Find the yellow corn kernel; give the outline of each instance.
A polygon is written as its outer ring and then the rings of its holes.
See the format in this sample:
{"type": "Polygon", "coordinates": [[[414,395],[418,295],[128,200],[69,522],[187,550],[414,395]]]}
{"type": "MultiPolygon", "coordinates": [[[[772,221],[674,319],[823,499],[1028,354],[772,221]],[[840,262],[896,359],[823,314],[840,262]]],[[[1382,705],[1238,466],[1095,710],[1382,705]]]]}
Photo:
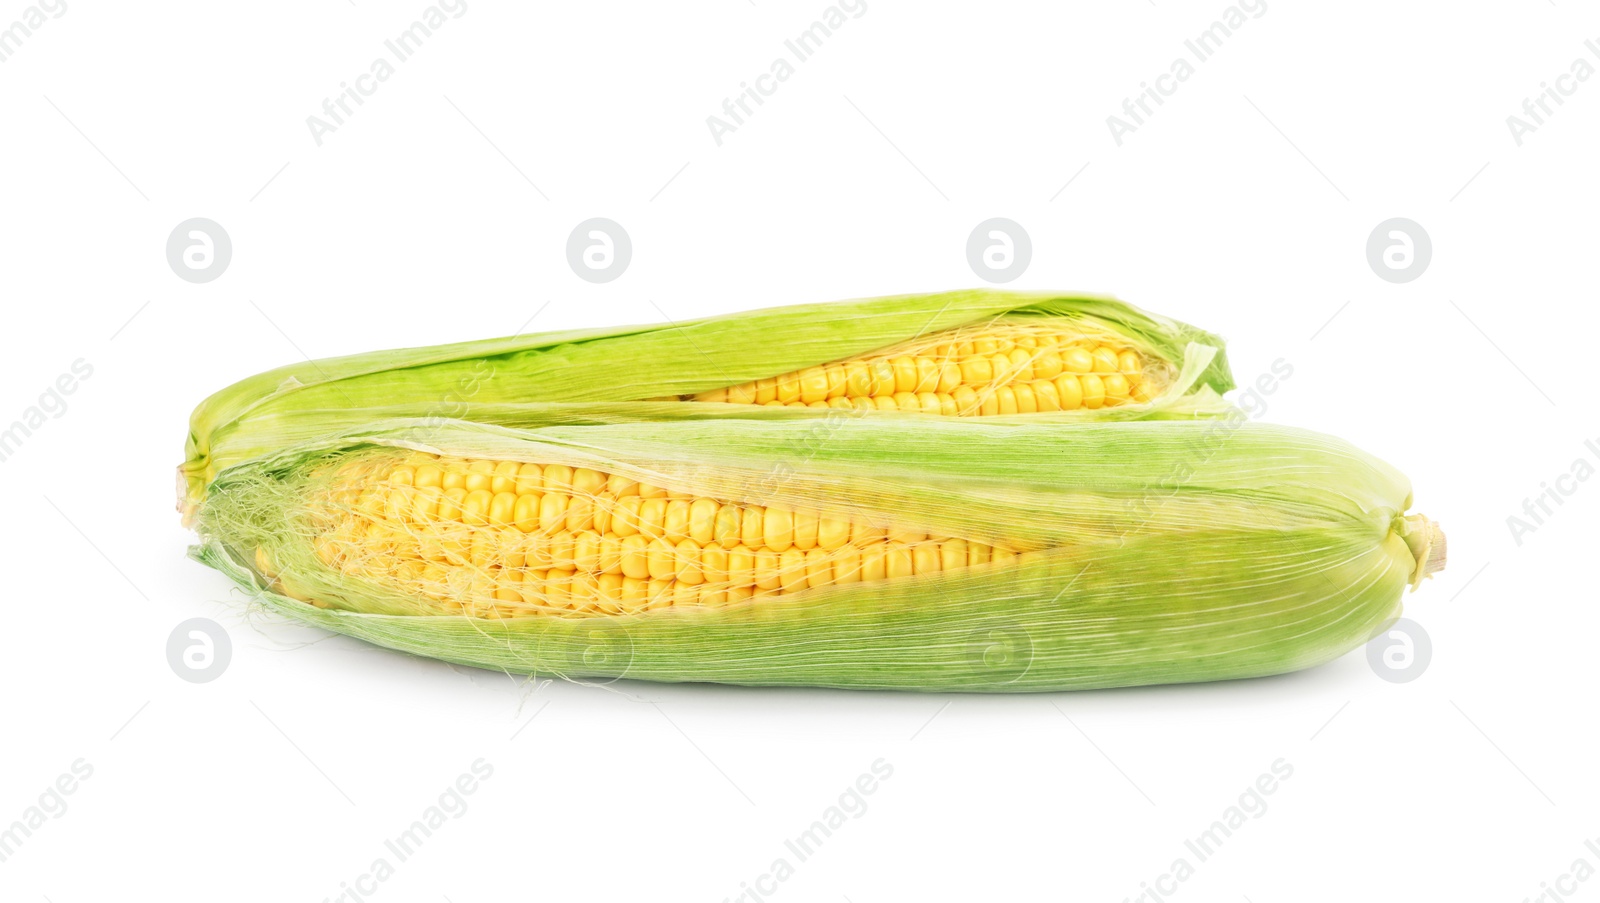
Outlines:
{"type": "Polygon", "coordinates": [[[645,610],[648,598],[648,585],[647,580],[626,576],[621,580],[621,597],[620,602],[623,613],[630,614],[641,612],[645,610]]]}
{"type": "Polygon", "coordinates": [[[662,522],[662,534],[669,542],[676,543],[688,537],[690,522],[691,502],[681,499],[670,499],[667,503],[662,522]]]}
{"type": "Polygon", "coordinates": [[[763,535],[765,516],[765,509],[757,506],[750,506],[742,509],[742,520],[740,540],[744,545],[752,549],[757,549],[763,546],[763,535]]]}
{"type": "Polygon", "coordinates": [[[593,609],[602,614],[619,614],[624,612],[622,586],[624,578],[617,574],[605,574],[595,578],[588,578],[585,582],[585,593],[593,609]]]}
{"type": "Polygon", "coordinates": [[[799,400],[808,403],[826,400],[829,393],[829,382],[826,370],[821,367],[812,367],[801,370],[798,376],[799,386],[799,400]]]}
{"type": "Polygon", "coordinates": [[[555,568],[572,569],[574,565],[574,539],[573,534],[566,532],[561,532],[549,537],[548,546],[551,566],[555,568]]]}
{"type": "Polygon", "coordinates": [[[412,502],[412,508],[407,519],[412,523],[425,524],[435,521],[438,517],[439,506],[443,497],[442,491],[435,484],[416,489],[412,502]]]}
{"type": "Polygon", "coordinates": [[[775,506],[766,508],[764,514],[761,541],[764,546],[776,552],[781,552],[791,547],[794,536],[794,514],[787,509],[775,506]]]}
{"type": "Polygon", "coordinates": [[[747,589],[755,585],[755,555],[749,548],[742,546],[736,546],[729,549],[727,555],[727,580],[731,589],[747,589]]]}
{"type": "Polygon", "coordinates": [[[861,549],[861,580],[866,581],[872,581],[885,579],[887,574],[886,563],[887,544],[874,544],[861,549]]]}
{"type": "Polygon", "coordinates": [[[539,527],[542,532],[552,534],[564,528],[565,524],[569,497],[555,492],[548,492],[540,497],[539,527]]]}
{"type": "Polygon", "coordinates": [[[800,400],[801,389],[799,373],[791,373],[777,378],[777,400],[786,404],[800,400]]]}
{"type": "Polygon", "coordinates": [[[516,479],[519,469],[518,463],[513,461],[502,461],[494,464],[489,488],[491,492],[497,495],[504,493],[514,494],[516,490],[516,479]]]}
{"type": "Polygon", "coordinates": [[[534,493],[542,492],[542,469],[538,464],[530,463],[520,463],[517,468],[512,491],[520,495],[534,493]]]}
{"type": "Polygon", "coordinates": [[[833,564],[831,554],[824,549],[814,548],[804,553],[806,584],[809,588],[819,588],[833,583],[832,572],[833,564]]]}
{"type": "Polygon", "coordinates": [[[598,572],[601,568],[601,538],[599,534],[591,530],[587,530],[573,534],[573,560],[575,569],[588,572],[598,572]]]}
{"type": "Polygon", "coordinates": [[[793,543],[795,547],[804,550],[812,549],[817,545],[820,519],[817,511],[806,509],[796,509],[793,513],[793,543]]]}
{"type": "MultiPolygon", "coordinates": [[[[462,521],[470,526],[487,526],[489,509],[493,497],[486,487],[473,490],[469,490],[462,505],[462,521]]],[[[480,474],[487,486],[488,478],[486,474],[480,474]]]]}
{"type": "Polygon", "coordinates": [[[670,579],[675,576],[676,570],[674,559],[674,546],[663,537],[651,540],[647,548],[647,565],[649,576],[653,579],[670,579]]]}
{"type": "Polygon", "coordinates": [[[613,533],[602,533],[600,537],[598,562],[597,567],[602,573],[621,573],[621,546],[622,538],[613,533]]]}
{"type": "Polygon", "coordinates": [[[754,552],[754,581],[757,588],[767,590],[774,590],[780,588],[779,577],[779,560],[778,553],[769,548],[760,548],[754,552]]]}
{"type": "Polygon", "coordinates": [[[1096,374],[1086,374],[1080,378],[1083,390],[1083,403],[1086,408],[1097,409],[1103,406],[1105,399],[1105,387],[1102,378],[1096,374]]]}
{"type": "MultiPolygon", "coordinates": [[[[515,521],[514,514],[518,496],[509,491],[502,491],[493,495],[490,502],[488,513],[488,522],[495,525],[507,525],[515,521]]],[[[507,478],[507,485],[514,485],[511,479],[507,478]]]]}
{"type": "Polygon", "coordinates": [[[711,587],[722,588],[728,583],[728,575],[729,553],[721,547],[714,544],[710,544],[702,546],[699,551],[700,557],[699,564],[704,583],[711,587]]]}
{"type": "Polygon", "coordinates": [[[1036,380],[1052,380],[1061,374],[1063,367],[1063,362],[1060,353],[1053,349],[1042,351],[1035,356],[1033,363],[1033,374],[1036,380]]]}
{"type": "Polygon", "coordinates": [[[642,506],[645,500],[638,495],[634,494],[626,497],[620,498],[612,510],[611,525],[612,530],[620,536],[631,536],[640,532],[640,520],[642,506]]]}
{"type": "Polygon", "coordinates": [[[833,583],[853,583],[862,580],[862,554],[859,549],[852,547],[842,547],[832,553],[833,557],[833,583]]]}
{"type": "Polygon", "coordinates": [[[649,540],[640,533],[622,538],[620,545],[620,564],[622,572],[627,578],[645,579],[650,576],[648,553],[649,540]]]}
{"type": "Polygon", "coordinates": [[[643,499],[639,508],[638,530],[642,534],[653,539],[664,535],[665,523],[669,500],[664,497],[651,497],[643,499]]]}
{"type": "Polygon", "coordinates": [[[1066,372],[1074,374],[1082,374],[1091,372],[1094,367],[1094,359],[1089,350],[1076,346],[1067,350],[1063,357],[1063,364],[1066,372]]]}
{"type": "Polygon", "coordinates": [[[674,548],[675,579],[683,584],[697,585],[705,581],[701,563],[701,547],[690,539],[683,539],[674,548]]]}
{"type": "Polygon", "coordinates": [[[1066,411],[1076,410],[1083,404],[1083,390],[1082,385],[1077,377],[1071,374],[1064,374],[1058,378],[1055,384],[1058,394],[1061,410],[1066,411]]]}
{"type": "Polygon", "coordinates": [[[1055,383],[1048,379],[1039,379],[1031,385],[1038,413],[1047,413],[1060,411],[1062,407],[1061,398],[1055,383]]]}
{"type": "Polygon", "coordinates": [[[435,463],[424,463],[417,466],[414,473],[413,485],[419,489],[431,488],[442,489],[443,469],[435,463]]]}
{"type": "Polygon", "coordinates": [[[469,493],[477,491],[488,491],[492,484],[494,462],[478,460],[470,462],[467,468],[465,487],[469,493]]]}
{"type": "Polygon", "coordinates": [[[939,570],[952,570],[966,567],[969,553],[967,541],[958,538],[947,540],[938,544],[939,570]]]}
{"type": "Polygon", "coordinates": [[[789,548],[779,554],[778,561],[778,580],[780,588],[787,592],[793,592],[806,587],[807,581],[806,552],[796,548],[789,548]]]}
{"type": "Polygon", "coordinates": [[[1019,410],[1013,387],[1008,385],[999,387],[994,390],[998,408],[998,414],[1003,416],[1017,414],[1019,410]]]}
{"type": "Polygon", "coordinates": [[[1021,414],[1031,414],[1038,412],[1038,403],[1034,391],[1032,383],[1022,382],[1010,387],[1014,395],[1017,412],[1021,414]]]}
{"type": "Polygon", "coordinates": [[[913,576],[915,572],[913,558],[910,547],[903,542],[890,542],[887,546],[884,553],[884,566],[886,577],[890,579],[898,579],[913,576]]]}

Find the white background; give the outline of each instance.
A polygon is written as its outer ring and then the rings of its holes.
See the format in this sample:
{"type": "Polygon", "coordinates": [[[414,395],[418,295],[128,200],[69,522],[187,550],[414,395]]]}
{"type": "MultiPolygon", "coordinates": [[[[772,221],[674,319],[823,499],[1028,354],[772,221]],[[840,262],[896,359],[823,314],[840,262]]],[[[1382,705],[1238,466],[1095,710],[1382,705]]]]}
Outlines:
{"type": "MultiPolygon", "coordinates": [[[[1119,148],[1104,121],[1222,13],[1223,2],[867,4],[719,148],[705,119],[781,54],[824,3],[512,4],[472,0],[318,147],[305,121],[419,15],[424,3],[118,4],[71,0],[0,63],[0,288],[6,324],[0,426],[21,414],[80,357],[94,373],[0,468],[6,562],[0,827],[18,817],[80,757],[94,773],[0,868],[6,900],[310,900],[335,898],[477,758],[494,768],[469,805],[371,895],[379,901],[726,900],[759,881],[781,901],[1136,898],[1276,759],[1294,769],[1254,818],[1172,893],[1180,900],[1527,899],[1584,860],[1600,868],[1600,782],[1594,767],[1597,479],[1586,482],[1519,546],[1506,520],[1600,443],[1594,396],[1597,78],[1586,82],[1518,147],[1505,120],[1600,39],[1600,14],[1576,2],[1476,4],[1469,15],[1439,4],[1280,5],[1248,21],[1119,148]],[[760,306],[977,285],[964,245],[976,223],[1000,215],[1026,226],[1034,258],[1014,287],[1106,292],[1225,334],[1241,383],[1283,359],[1294,367],[1263,417],[1343,435],[1411,475],[1420,509],[1449,531],[1450,568],[1405,601],[1433,639],[1432,663],[1412,684],[1381,681],[1360,650],[1313,672],[1233,684],[1001,698],[621,684],[609,690],[539,685],[405,657],[258,617],[221,577],[186,559],[172,480],[191,406],[234,379],[297,359],[546,329],[675,320],[760,306]],[[879,758],[894,768],[867,805],[782,883],[763,879],[785,848],[879,758]],[[181,282],[163,256],[173,226],[197,215],[223,224],[235,246],[230,268],[211,284],[181,282]],[[1416,282],[1390,285],[1368,268],[1364,244],[1377,222],[1411,217],[1432,235],[1433,262],[1416,282]],[[612,217],[633,236],[631,267],[608,285],[579,281],[563,251],[575,223],[612,217]],[[226,625],[235,655],[220,680],[193,686],[168,669],[167,634],[191,616],[226,625]]],[[[1561,887],[1600,899],[1600,877],[1561,887]]],[[[0,30],[27,7],[7,0],[0,30]]]]}

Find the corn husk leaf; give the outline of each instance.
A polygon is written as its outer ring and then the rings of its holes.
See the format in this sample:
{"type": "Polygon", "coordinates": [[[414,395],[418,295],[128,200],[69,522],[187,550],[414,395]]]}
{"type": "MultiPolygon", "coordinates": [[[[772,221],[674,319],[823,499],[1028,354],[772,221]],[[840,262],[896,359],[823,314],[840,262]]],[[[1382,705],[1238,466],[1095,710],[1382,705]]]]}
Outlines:
{"type": "Polygon", "coordinates": [[[221,473],[199,514],[202,543],[192,553],[284,616],[405,652],[508,672],[593,680],[616,679],[965,691],[1036,691],[1241,678],[1286,672],[1328,661],[1364,642],[1399,613],[1401,591],[1440,565],[1431,524],[1407,513],[1409,482],[1392,468],[1336,438],[1229,418],[1202,421],[1063,424],[1020,417],[957,421],[911,415],[804,417],[756,411],[741,417],[683,414],[574,424],[555,406],[539,413],[527,429],[461,422],[391,421],[283,449],[221,473]],[[936,532],[1035,551],[1016,564],[812,589],[711,609],[666,609],[629,615],[500,619],[422,614],[417,600],[324,567],[311,551],[306,504],[329,469],[360,455],[400,454],[407,449],[467,457],[592,467],[693,494],[754,503],[813,507],[847,517],[875,517],[936,532]],[[277,583],[251,564],[258,546],[278,565],[277,583]]]}
{"type": "Polygon", "coordinates": [[[775,308],[672,324],[533,334],[420,348],[392,350],[293,364],[242,380],[208,398],[193,412],[179,479],[180,507],[187,511],[205,495],[205,487],[222,469],[279,448],[386,418],[462,419],[513,426],[528,425],[549,404],[573,404],[572,417],[633,416],[637,410],[676,406],[681,403],[646,400],[704,392],[885,348],[914,338],[1003,315],[1057,315],[1111,327],[1180,367],[1179,379],[1149,403],[1050,415],[1067,419],[1217,416],[1228,408],[1219,396],[1233,386],[1221,338],[1110,298],[1043,293],[971,290],[775,308]]]}

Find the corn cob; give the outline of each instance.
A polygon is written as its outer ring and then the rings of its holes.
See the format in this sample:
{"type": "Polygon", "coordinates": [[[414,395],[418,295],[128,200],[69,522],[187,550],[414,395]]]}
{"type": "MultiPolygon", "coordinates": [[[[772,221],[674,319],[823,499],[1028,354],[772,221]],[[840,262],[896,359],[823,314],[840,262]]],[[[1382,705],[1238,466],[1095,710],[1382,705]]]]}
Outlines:
{"type": "MultiPolygon", "coordinates": [[[[734,605],[758,595],[776,595],[837,584],[898,578],[976,566],[1003,566],[1018,557],[1014,550],[870,521],[823,516],[817,509],[749,504],[675,491],[587,468],[513,461],[469,460],[420,453],[346,464],[327,490],[312,497],[313,546],[321,563],[332,571],[436,602],[438,613],[469,613],[476,617],[581,616],[734,605]]],[[[257,560],[270,572],[270,559],[263,550],[257,560]]]]}
{"type": "Polygon", "coordinates": [[[1342,442],[1310,433],[1228,420],[1118,424],[887,418],[840,411],[825,419],[694,416],[690,406],[645,420],[570,426],[554,411],[525,430],[458,422],[391,421],[288,448],[223,472],[200,511],[201,559],[255,592],[274,611],[394,648],[470,665],[559,676],[949,690],[1043,690],[1232,678],[1277,673],[1327,661],[1362,642],[1399,613],[1399,593],[1443,566],[1443,537],[1427,519],[1406,513],[1411,493],[1403,476],[1342,442]]]}
{"type": "Polygon", "coordinates": [[[1005,318],[922,337],[890,350],[698,394],[692,400],[794,407],[879,409],[952,416],[986,416],[1072,411],[1148,402],[1161,394],[1176,372],[1172,364],[1127,346],[1128,339],[1083,323],[1055,318],[1005,318]]]}
{"type": "MultiPolygon", "coordinates": [[[[300,363],[248,378],[206,399],[192,414],[185,461],[180,470],[180,509],[191,515],[213,477],[229,466],[301,441],[389,418],[463,419],[510,426],[525,426],[551,404],[572,406],[572,416],[596,421],[637,416],[690,402],[742,402],[799,409],[856,407],[948,415],[1051,414],[1077,420],[1219,415],[1226,409],[1219,395],[1232,387],[1221,340],[1198,329],[1104,298],[979,290],[777,308],[670,325],[521,336],[300,363]]],[[[701,417],[721,416],[722,405],[690,404],[701,417]]]]}

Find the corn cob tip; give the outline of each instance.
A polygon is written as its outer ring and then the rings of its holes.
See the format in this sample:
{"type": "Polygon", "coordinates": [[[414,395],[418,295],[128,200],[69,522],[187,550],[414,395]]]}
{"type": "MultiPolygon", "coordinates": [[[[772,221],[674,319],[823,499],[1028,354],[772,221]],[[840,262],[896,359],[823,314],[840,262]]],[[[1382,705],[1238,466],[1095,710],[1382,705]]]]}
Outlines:
{"type": "Polygon", "coordinates": [[[1415,590],[1425,579],[1445,569],[1447,560],[1447,539],[1439,524],[1422,515],[1412,515],[1405,518],[1406,531],[1404,538],[1416,561],[1416,567],[1411,583],[1411,589],[1415,590]]]}

